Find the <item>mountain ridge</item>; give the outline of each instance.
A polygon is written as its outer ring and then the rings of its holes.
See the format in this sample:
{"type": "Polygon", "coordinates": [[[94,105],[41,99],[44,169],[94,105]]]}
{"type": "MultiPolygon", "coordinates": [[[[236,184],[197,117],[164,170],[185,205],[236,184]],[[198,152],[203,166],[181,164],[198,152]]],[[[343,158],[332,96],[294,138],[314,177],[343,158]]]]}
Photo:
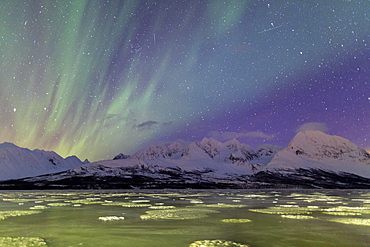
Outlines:
{"type": "Polygon", "coordinates": [[[13,179],[50,173],[62,171],[75,168],[84,164],[85,163],[81,161],[75,156],[70,156],[64,159],[59,155],[52,151],[47,151],[38,149],[32,150],[25,148],[21,148],[12,143],[6,142],[1,144],[0,145],[0,180],[13,179]]]}
{"type": "Polygon", "coordinates": [[[287,148],[284,149],[278,152],[266,167],[269,170],[277,170],[305,168],[313,168],[325,170],[330,170],[336,172],[347,172],[366,177],[370,177],[370,154],[365,150],[359,147],[347,139],[337,136],[331,136],[319,131],[308,131],[304,132],[300,132],[292,139],[287,148]]]}
{"type": "Polygon", "coordinates": [[[248,145],[241,143],[235,139],[223,143],[211,138],[204,138],[200,141],[195,141],[186,146],[179,143],[153,145],[139,151],[130,156],[119,154],[112,160],[99,161],[62,172],[17,180],[11,180],[0,183],[0,188],[24,188],[71,188],[75,189],[108,188],[182,188],[340,188],[370,188],[370,154],[345,138],[330,135],[317,131],[298,132],[285,149],[271,145],[265,145],[256,150],[252,150],[248,145]]]}

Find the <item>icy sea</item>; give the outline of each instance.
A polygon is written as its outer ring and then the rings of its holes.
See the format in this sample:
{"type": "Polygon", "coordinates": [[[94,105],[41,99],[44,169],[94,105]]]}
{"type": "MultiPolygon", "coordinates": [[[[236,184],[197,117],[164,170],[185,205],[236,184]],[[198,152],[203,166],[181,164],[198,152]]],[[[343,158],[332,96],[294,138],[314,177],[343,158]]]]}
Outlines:
{"type": "Polygon", "coordinates": [[[244,246],[258,247],[279,246],[326,246],[370,246],[370,191],[326,190],[266,190],[262,191],[246,190],[163,190],[152,191],[132,190],[130,191],[0,191],[0,246],[46,246],[55,247],[82,246],[173,247],[244,246]]]}

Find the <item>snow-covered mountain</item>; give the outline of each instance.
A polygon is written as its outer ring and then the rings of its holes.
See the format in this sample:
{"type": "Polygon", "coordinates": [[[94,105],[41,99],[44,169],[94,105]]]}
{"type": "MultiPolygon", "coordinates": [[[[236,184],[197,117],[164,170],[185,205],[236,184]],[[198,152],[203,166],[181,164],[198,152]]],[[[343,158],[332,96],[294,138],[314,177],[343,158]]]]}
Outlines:
{"type": "Polygon", "coordinates": [[[299,132],[291,141],[287,148],[283,149],[277,146],[267,145],[259,147],[256,151],[235,139],[224,143],[211,138],[205,138],[185,146],[178,143],[164,144],[151,146],[129,156],[120,154],[113,159],[86,164],[68,171],[19,180],[0,183],[3,188],[55,188],[90,189],[95,188],[118,189],[126,189],[135,187],[144,188],[370,188],[370,154],[346,139],[336,136],[332,136],[316,131],[299,132]]]}
{"type": "Polygon", "coordinates": [[[169,145],[164,144],[160,145],[154,145],[139,151],[130,156],[130,158],[134,159],[153,160],[160,158],[168,158],[172,157],[181,151],[182,151],[182,145],[176,142],[169,145]]]}
{"type": "Polygon", "coordinates": [[[157,177],[160,174],[176,173],[182,176],[186,173],[197,174],[202,174],[203,179],[206,177],[211,179],[220,178],[218,179],[229,178],[234,174],[243,175],[250,175],[260,170],[267,165],[275,153],[282,148],[275,146],[263,146],[256,152],[252,150],[246,145],[241,143],[235,139],[224,143],[219,142],[211,138],[204,138],[201,142],[197,141],[184,146],[178,143],[155,145],[151,146],[129,156],[125,156],[119,155],[120,159],[116,157],[112,160],[99,161],[74,169],[73,172],[86,176],[93,174],[99,177],[117,175],[122,176],[133,171],[137,174],[153,177],[157,177]]]}
{"type": "Polygon", "coordinates": [[[28,149],[19,147],[11,143],[2,143],[0,146],[0,180],[14,179],[53,173],[75,168],[80,166],[84,164],[77,157],[73,156],[68,157],[64,159],[55,152],[39,150],[37,149],[32,151],[28,149]]]}
{"type": "Polygon", "coordinates": [[[5,184],[15,184],[19,183],[24,187],[31,188],[37,184],[37,187],[50,188],[129,188],[137,186],[143,188],[182,188],[187,187],[206,188],[217,188],[238,187],[243,184],[247,176],[257,172],[265,167],[280,148],[276,146],[268,145],[262,146],[255,152],[246,145],[234,140],[222,143],[210,138],[204,138],[203,140],[194,142],[186,146],[176,143],[156,145],[146,148],[130,156],[119,154],[112,160],[105,160],[83,165],[74,169],[63,172],[15,181],[6,182],[5,184]]]}
{"type": "Polygon", "coordinates": [[[370,154],[353,143],[346,139],[338,136],[331,136],[319,131],[306,131],[304,132],[300,132],[292,139],[287,148],[277,152],[271,161],[266,167],[267,170],[274,171],[290,171],[298,169],[319,169],[327,171],[352,173],[353,174],[370,178],[370,154]]]}
{"type": "MultiPolygon", "coordinates": [[[[188,171],[205,170],[203,169],[211,170],[218,174],[252,174],[267,165],[271,160],[274,153],[281,149],[276,146],[268,145],[260,147],[258,152],[254,151],[247,146],[234,139],[230,141],[223,143],[211,138],[204,138],[203,140],[194,142],[184,147],[178,143],[166,144],[151,146],[134,154],[130,157],[131,161],[124,161],[120,164],[124,166],[131,163],[134,158],[137,162],[144,163],[148,165],[155,165],[163,167],[178,167],[188,171]]],[[[105,161],[106,166],[111,162],[105,161]]]]}

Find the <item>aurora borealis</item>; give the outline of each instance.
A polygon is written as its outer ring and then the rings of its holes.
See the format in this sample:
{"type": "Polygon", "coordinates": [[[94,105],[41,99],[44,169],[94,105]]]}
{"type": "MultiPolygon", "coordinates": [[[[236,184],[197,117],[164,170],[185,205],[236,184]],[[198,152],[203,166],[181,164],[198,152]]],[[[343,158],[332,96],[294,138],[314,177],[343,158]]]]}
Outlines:
{"type": "Polygon", "coordinates": [[[167,0],[160,1],[86,0],[67,1],[19,0],[0,0],[0,7],[0,142],[11,142],[22,147],[53,150],[63,156],[76,155],[82,159],[96,160],[111,158],[121,152],[129,154],[153,143],[181,140],[193,141],[212,136],[221,141],[235,137],[251,146],[268,143],[285,146],[299,128],[314,128],[347,138],[363,148],[370,147],[370,1],[332,0],[325,1],[277,0],[273,1],[167,0]]]}

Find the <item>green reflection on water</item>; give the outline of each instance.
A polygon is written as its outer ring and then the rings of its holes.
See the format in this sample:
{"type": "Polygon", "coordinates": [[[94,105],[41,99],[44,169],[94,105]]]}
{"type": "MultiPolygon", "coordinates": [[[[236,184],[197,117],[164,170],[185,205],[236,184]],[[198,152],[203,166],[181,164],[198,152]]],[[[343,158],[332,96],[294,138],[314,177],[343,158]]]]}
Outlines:
{"type": "Polygon", "coordinates": [[[60,192],[56,191],[36,192],[0,192],[0,216],[4,216],[0,223],[0,241],[23,241],[39,239],[51,247],[86,246],[136,246],[187,247],[196,241],[219,240],[223,243],[238,243],[254,247],[265,246],[352,246],[367,246],[370,241],[370,205],[365,203],[370,199],[370,193],[365,191],[231,191],[87,191],[60,192]],[[330,202],[341,202],[340,206],[334,205],[330,202]]]}

